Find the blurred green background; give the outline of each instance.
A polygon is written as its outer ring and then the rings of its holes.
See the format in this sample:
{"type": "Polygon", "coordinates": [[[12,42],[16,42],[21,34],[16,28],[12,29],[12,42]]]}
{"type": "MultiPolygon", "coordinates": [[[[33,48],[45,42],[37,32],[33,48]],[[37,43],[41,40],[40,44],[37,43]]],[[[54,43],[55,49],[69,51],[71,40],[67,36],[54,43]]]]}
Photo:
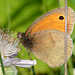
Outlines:
{"type": "MultiPolygon", "coordinates": [[[[32,23],[33,22],[39,17],[43,14],[46,13],[46,12],[59,7],[60,6],[64,6],[64,0],[59,0],[59,3],[58,0],[0,0],[0,28],[2,28],[12,30],[17,33],[18,31],[25,32],[27,29],[32,23]]],[[[57,68],[51,68],[46,64],[42,61],[38,59],[32,54],[31,55],[31,56],[33,60],[36,59],[37,63],[38,64],[34,66],[35,71],[36,75],[64,75],[64,64],[61,66],[57,68]]],[[[73,52],[72,56],[69,58],[68,63],[68,75],[73,75],[73,70],[75,67],[75,48],[74,47],[73,52]]],[[[24,68],[16,67],[18,71],[18,75],[33,75],[32,70],[32,68],[24,68]]],[[[70,6],[74,11],[75,9],[75,0],[68,0],[68,6],[70,6]]],[[[71,36],[73,40],[73,44],[75,45],[74,43],[75,37],[75,26],[73,32],[71,36]]],[[[24,46],[23,48],[22,46],[22,50],[19,52],[17,57],[20,57],[25,50],[24,46]]],[[[23,55],[22,59],[29,59],[28,53],[27,52],[23,55]]]]}

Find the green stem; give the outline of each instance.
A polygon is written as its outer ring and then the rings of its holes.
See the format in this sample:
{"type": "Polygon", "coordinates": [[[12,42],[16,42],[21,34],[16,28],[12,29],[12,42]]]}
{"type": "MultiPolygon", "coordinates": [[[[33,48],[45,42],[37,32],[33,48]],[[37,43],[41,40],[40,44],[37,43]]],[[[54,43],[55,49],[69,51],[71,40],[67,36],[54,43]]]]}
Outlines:
{"type": "Polygon", "coordinates": [[[35,73],[34,66],[32,66],[32,69],[33,75],[37,75],[35,73]]]}
{"type": "Polygon", "coordinates": [[[69,69],[68,67],[70,74],[71,75],[73,75],[73,65],[71,57],[70,57],[68,61],[68,65],[69,69]]]}
{"type": "Polygon", "coordinates": [[[47,0],[42,0],[43,4],[43,13],[46,13],[47,11],[47,0]]]}
{"type": "MultiPolygon", "coordinates": [[[[33,75],[36,75],[35,72],[34,66],[32,66],[32,69],[33,75]]],[[[30,60],[32,60],[30,52],[28,52],[28,53],[30,60]]]]}
{"type": "Polygon", "coordinates": [[[65,0],[58,0],[58,3],[59,7],[65,7],[65,0]]]}
{"type": "Polygon", "coordinates": [[[5,72],[2,59],[1,54],[0,52],[0,61],[3,74],[4,75],[5,75],[5,72]]]}

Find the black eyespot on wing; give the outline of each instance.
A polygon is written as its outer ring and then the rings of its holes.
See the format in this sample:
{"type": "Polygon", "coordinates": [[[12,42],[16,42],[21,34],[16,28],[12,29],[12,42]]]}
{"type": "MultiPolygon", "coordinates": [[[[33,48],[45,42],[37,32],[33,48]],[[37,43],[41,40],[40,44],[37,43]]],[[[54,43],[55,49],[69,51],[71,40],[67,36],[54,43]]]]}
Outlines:
{"type": "Polygon", "coordinates": [[[62,20],[65,18],[63,16],[59,16],[59,19],[62,20]]]}

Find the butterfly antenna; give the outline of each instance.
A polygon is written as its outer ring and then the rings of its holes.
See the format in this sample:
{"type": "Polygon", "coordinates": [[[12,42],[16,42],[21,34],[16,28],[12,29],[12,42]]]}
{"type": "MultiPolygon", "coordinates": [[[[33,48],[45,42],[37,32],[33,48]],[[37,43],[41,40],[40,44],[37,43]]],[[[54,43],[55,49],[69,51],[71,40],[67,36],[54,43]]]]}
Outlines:
{"type": "Polygon", "coordinates": [[[30,52],[28,50],[28,55],[30,60],[32,60],[30,52]]]}
{"type": "Polygon", "coordinates": [[[65,0],[65,75],[67,75],[67,0],[65,0]]]}
{"type": "Polygon", "coordinates": [[[25,54],[26,50],[24,52],[20,57],[20,60],[24,54],[25,54]]]}

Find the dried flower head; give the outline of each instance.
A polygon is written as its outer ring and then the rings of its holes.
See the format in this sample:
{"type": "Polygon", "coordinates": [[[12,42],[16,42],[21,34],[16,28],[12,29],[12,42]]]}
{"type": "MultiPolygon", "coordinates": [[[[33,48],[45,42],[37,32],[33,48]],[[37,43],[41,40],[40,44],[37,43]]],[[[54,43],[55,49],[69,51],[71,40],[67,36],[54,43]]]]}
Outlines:
{"type": "Polygon", "coordinates": [[[10,56],[14,54],[19,53],[17,52],[21,50],[20,49],[19,40],[16,38],[14,38],[14,34],[12,33],[10,34],[8,30],[0,29],[0,51],[2,56],[10,56]]]}

